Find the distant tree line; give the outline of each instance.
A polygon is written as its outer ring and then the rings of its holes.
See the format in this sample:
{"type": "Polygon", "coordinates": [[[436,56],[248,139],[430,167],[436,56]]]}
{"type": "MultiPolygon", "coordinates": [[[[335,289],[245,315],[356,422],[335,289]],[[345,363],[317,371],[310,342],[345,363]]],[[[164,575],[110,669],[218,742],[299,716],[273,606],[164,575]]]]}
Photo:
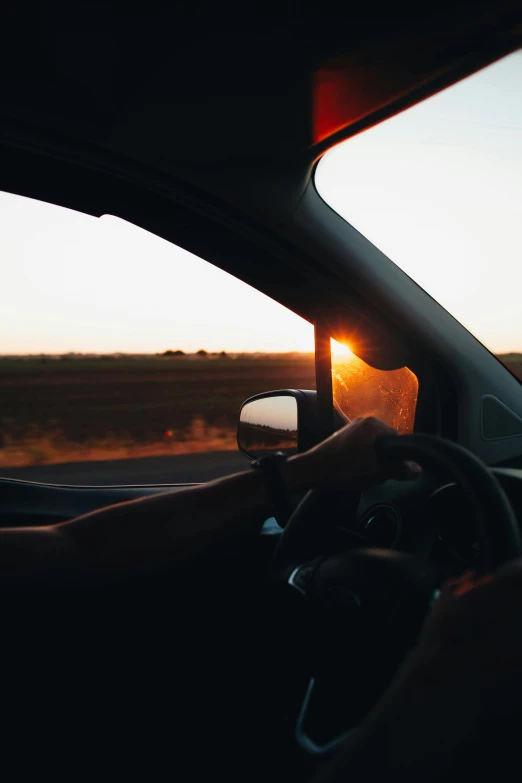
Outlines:
{"type": "MultiPolygon", "coordinates": [[[[228,355],[226,351],[216,352],[215,353],[209,352],[203,349],[199,349],[195,355],[201,358],[205,358],[209,356],[217,356],[220,358],[228,358],[228,355]]],[[[176,358],[185,356],[191,354],[187,354],[182,350],[169,350],[171,349],[165,351],[159,355],[169,358],[176,358]]]]}

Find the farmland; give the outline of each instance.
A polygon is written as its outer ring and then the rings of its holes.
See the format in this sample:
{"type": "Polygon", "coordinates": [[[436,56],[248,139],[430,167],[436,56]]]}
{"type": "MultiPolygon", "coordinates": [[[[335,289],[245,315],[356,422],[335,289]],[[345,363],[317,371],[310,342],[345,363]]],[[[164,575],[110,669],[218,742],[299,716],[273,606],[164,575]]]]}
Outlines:
{"type": "Polygon", "coordinates": [[[163,455],[203,451],[236,449],[235,430],[240,405],[248,397],[265,390],[290,387],[315,388],[313,358],[307,354],[282,355],[229,358],[102,357],[98,358],[0,358],[0,467],[75,461],[163,455]]]}
{"type": "MultiPolygon", "coordinates": [[[[239,407],[245,399],[259,392],[279,388],[315,388],[313,357],[309,354],[247,355],[237,357],[219,357],[108,356],[100,357],[0,357],[0,467],[45,464],[204,452],[236,450],[235,432],[239,407]]],[[[522,354],[510,354],[502,358],[514,373],[522,380],[522,354]]]]}

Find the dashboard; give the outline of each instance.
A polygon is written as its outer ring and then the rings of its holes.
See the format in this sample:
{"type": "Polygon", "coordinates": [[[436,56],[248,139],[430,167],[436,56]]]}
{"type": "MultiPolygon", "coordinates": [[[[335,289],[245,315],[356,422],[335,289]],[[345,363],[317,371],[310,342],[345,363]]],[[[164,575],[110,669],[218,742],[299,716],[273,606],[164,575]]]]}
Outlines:
{"type": "MultiPolygon", "coordinates": [[[[341,539],[336,545],[346,545],[347,539],[357,537],[367,545],[382,548],[394,548],[439,560],[456,567],[476,565],[480,554],[475,525],[465,493],[453,482],[432,476],[425,476],[413,482],[388,481],[380,485],[373,486],[362,493],[355,519],[337,524],[337,533],[341,539]]],[[[490,468],[509,498],[522,529],[522,470],[513,468],[490,468]]]]}

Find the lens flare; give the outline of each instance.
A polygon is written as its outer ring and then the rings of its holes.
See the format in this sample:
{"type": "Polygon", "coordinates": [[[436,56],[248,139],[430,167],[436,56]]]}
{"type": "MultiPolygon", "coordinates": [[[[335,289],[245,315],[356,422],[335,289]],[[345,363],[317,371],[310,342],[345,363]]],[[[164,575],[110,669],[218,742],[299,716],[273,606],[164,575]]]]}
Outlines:
{"type": "Polygon", "coordinates": [[[332,355],[345,358],[355,358],[355,354],[353,352],[351,348],[348,344],[338,342],[332,338],[331,341],[331,347],[332,355]]]}

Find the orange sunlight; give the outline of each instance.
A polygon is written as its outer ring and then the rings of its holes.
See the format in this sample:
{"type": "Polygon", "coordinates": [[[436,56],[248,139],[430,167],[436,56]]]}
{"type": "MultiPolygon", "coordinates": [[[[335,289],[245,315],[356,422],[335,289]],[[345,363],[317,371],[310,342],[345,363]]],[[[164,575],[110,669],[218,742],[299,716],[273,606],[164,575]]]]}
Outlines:
{"type": "Polygon", "coordinates": [[[413,432],[418,389],[418,379],[407,367],[389,371],[376,370],[355,355],[347,344],[341,343],[331,339],[332,359],[332,382],[335,405],[342,415],[350,421],[358,417],[376,416],[401,433],[413,432]]]}
{"type": "Polygon", "coordinates": [[[338,342],[331,337],[331,347],[332,357],[338,356],[339,357],[343,357],[343,359],[352,359],[356,357],[351,348],[348,344],[338,342]]]}

